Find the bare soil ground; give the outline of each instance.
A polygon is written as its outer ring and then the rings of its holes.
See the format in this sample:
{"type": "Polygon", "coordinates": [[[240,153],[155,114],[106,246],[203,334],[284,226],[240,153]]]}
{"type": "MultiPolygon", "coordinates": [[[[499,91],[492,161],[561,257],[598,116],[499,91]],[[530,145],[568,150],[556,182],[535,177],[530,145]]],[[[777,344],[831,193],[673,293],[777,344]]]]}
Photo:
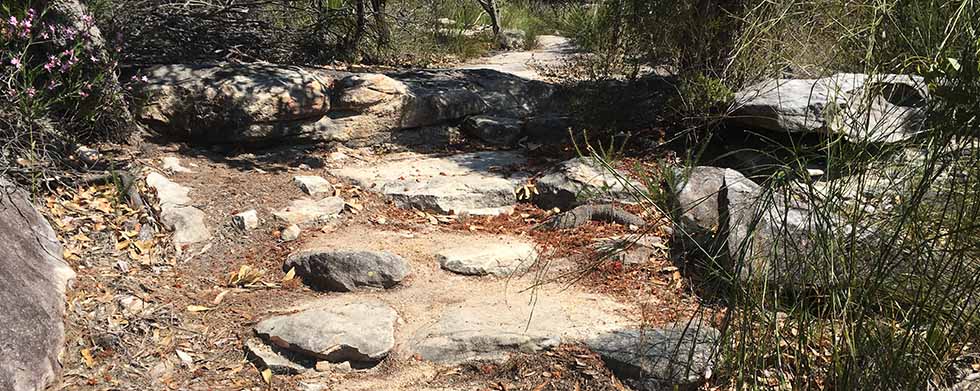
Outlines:
{"type": "MultiPolygon", "coordinates": [[[[180,144],[146,144],[135,165],[159,168],[162,156],[175,156],[194,173],[172,173],[169,178],[192,189],[190,195],[195,205],[206,212],[214,237],[210,242],[174,249],[166,232],[140,237],[141,226],[153,221],[152,212],[126,207],[117,188],[107,184],[65,189],[47,199],[48,210],[65,244],[67,258],[79,275],[68,296],[67,345],[64,357],[65,389],[295,389],[310,376],[333,389],[583,389],[621,389],[595,357],[575,346],[553,352],[518,356],[503,366],[444,368],[397,352],[376,368],[344,374],[315,372],[304,377],[275,376],[270,385],[244,357],[242,343],[251,335],[250,326],[263,318],[325,294],[305,288],[297,279],[283,281],[282,262],[290,252],[320,243],[392,250],[426,262],[413,265],[415,273],[409,285],[417,289],[390,292],[404,319],[424,319],[428,305],[439,305],[439,292],[429,291],[430,297],[417,297],[404,292],[425,292],[427,279],[458,278],[457,293],[479,296],[482,290],[499,289],[510,281],[498,280],[474,285],[471,278],[446,275],[432,259],[433,248],[446,243],[492,235],[522,236],[537,243],[553,269],[572,273],[549,272],[546,276],[560,276],[551,285],[590,292],[623,304],[624,316],[655,325],[691,315],[699,301],[665,253],[639,266],[625,266],[615,262],[595,263],[593,239],[628,233],[625,227],[594,223],[572,230],[553,232],[532,229],[551,213],[523,204],[513,215],[432,221],[431,216],[396,208],[377,196],[331,178],[325,168],[343,163],[336,151],[320,147],[292,147],[253,152],[199,149],[180,144]],[[297,174],[323,176],[338,185],[339,195],[354,205],[335,220],[321,226],[305,228],[300,240],[283,243],[278,237],[281,226],[265,220],[256,231],[242,232],[230,226],[231,215],[254,207],[263,218],[304,194],[290,181],[297,174]],[[245,265],[262,274],[247,284],[229,285],[229,275],[237,273],[245,265]],[[133,296],[146,304],[132,307],[133,296]]],[[[344,150],[347,159],[367,159],[370,150],[344,150]]],[[[525,285],[542,279],[534,272],[521,280],[525,285]]],[[[663,226],[649,233],[665,237],[663,226]]],[[[144,196],[152,200],[152,194],[141,188],[144,196]]]]}

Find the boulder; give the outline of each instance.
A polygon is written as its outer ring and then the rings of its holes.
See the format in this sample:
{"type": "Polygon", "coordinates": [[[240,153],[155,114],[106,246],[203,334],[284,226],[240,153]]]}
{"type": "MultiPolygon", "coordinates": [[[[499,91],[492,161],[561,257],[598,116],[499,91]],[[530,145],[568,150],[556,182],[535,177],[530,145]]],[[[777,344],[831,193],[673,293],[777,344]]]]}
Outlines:
{"type": "Polygon", "coordinates": [[[260,63],[242,64],[221,63],[213,65],[185,65],[177,64],[153,66],[142,71],[150,79],[143,92],[149,98],[139,112],[139,117],[157,131],[188,139],[213,142],[230,142],[263,138],[263,134],[244,134],[239,131],[255,124],[268,124],[323,117],[330,109],[331,89],[335,79],[344,74],[318,69],[260,63]]]}
{"type": "Polygon", "coordinates": [[[384,252],[352,251],[335,251],[327,249],[312,249],[298,252],[290,255],[283,266],[284,271],[295,268],[297,275],[303,278],[306,283],[318,289],[333,291],[349,292],[359,288],[378,288],[385,289],[393,287],[402,281],[410,272],[409,265],[404,259],[396,255],[384,252]]]}
{"type": "Polygon", "coordinates": [[[174,243],[178,245],[191,244],[210,240],[212,235],[206,223],[206,217],[204,212],[194,206],[189,196],[190,188],[171,181],[161,174],[152,171],[146,178],[146,184],[156,192],[159,202],[160,214],[162,222],[166,227],[174,232],[173,239],[174,243]]]}
{"type": "Polygon", "coordinates": [[[273,216],[277,219],[288,224],[306,224],[321,221],[335,217],[343,210],[345,203],[343,199],[339,197],[326,197],[318,200],[313,200],[305,198],[291,201],[288,206],[280,210],[273,212],[273,216]]]}
{"type": "Polygon", "coordinates": [[[589,347],[600,355],[610,369],[620,378],[633,380],[637,384],[639,389],[654,390],[684,388],[700,383],[711,377],[718,357],[718,349],[721,333],[708,325],[697,320],[690,322],[673,323],[660,328],[628,329],[618,330],[586,341],[589,347]]]}
{"type": "Polygon", "coordinates": [[[645,192],[645,186],[626,177],[624,173],[617,171],[615,175],[593,159],[581,157],[569,160],[560,164],[549,173],[537,180],[536,187],[538,193],[533,200],[536,205],[544,209],[558,208],[563,211],[568,210],[587,201],[615,201],[628,203],[635,202],[636,196],[631,193],[632,188],[645,192]]]}
{"type": "Polygon", "coordinates": [[[732,118],[737,124],[751,128],[793,132],[817,132],[842,135],[852,142],[896,142],[908,139],[921,131],[925,115],[925,103],[929,95],[923,79],[917,76],[887,74],[877,75],[853,74],[836,74],[827,78],[813,79],[771,79],[752,86],[736,94],[737,109],[732,113],[732,118]]]}
{"type": "Polygon", "coordinates": [[[373,300],[345,301],[327,299],[314,308],[292,314],[273,317],[262,321],[254,326],[254,330],[257,335],[270,344],[312,360],[335,362],[349,362],[356,367],[372,366],[383,360],[394,346],[394,326],[398,316],[394,309],[382,302],[373,300]]]}
{"type": "Polygon", "coordinates": [[[522,125],[521,121],[516,119],[484,115],[470,116],[462,123],[462,130],[468,135],[476,138],[487,144],[495,146],[510,146],[516,143],[521,135],[522,129],[522,125]]]}
{"type": "Polygon", "coordinates": [[[536,261],[538,254],[533,243],[510,241],[489,241],[474,245],[470,245],[445,249],[437,253],[436,257],[442,268],[456,273],[468,275],[483,275],[506,276],[526,270],[536,261]]]}
{"type": "Polygon", "coordinates": [[[526,180],[526,174],[509,172],[508,168],[515,168],[526,164],[527,158],[519,153],[507,151],[486,151],[445,156],[431,156],[409,153],[388,156],[384,161],[357,165],[351,165],[330,171],[332,175],[349,180],[366,190],[381,193],[401,208],[412,208],[446,214],[454,212],[478,215],[495,215],[512,211],[517,200],[513,190],[526,180]]]}
{"type": "Polygon", "coordinates": [[[3,320],[0,325],[0,389],[17,391],[42,390],[60,381],[61,367],[59,357],[65,342],[63,318],[65,309],[65,287],[76,275],[62,257],[61,245],[53,229],[45,219],[32,205],[28,194],[6,179],[0,177],[0,275],[0,311],[3,320]]]}

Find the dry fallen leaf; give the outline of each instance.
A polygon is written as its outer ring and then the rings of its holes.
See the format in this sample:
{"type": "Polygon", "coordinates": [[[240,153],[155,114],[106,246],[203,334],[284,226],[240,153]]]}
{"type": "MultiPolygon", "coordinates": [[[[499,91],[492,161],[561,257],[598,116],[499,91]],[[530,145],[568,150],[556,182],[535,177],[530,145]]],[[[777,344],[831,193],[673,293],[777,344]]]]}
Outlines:
{"type": "Polygon", "coordinates": [[[285,275],[282,280],[284,283],[289,281],[293,279],[295,276],[295,267],[292,267],[285,275]]]}
{"type": "Polygon", "coordinates": [[[212,309],[210,308],[205,306],[197,305],[190,305],[185,309],[190,312],[199,312],[208,311],[212,309]]]}
{"type": "Polygon", "coordinates": [[[261,373],[263,378],[263,379],[266,383],[271,385],[272,377],[273,375],[271,369],[267,368],[264,368],[261,373]]]}
{"type": "Polygon", "coordinates": [[[212,305],[218,306],[223,300],[226,295],[231,291],[229,290],[224,290],[218,294],[212,301],[212,305]]]}
{"type": "Polygon", "coordinates": [[[81,354],[84,360],[86,365],[90,368],[94,367],[95,363],[94,364],[94,359],[91,353],[90,349],[86,348],[81,350],[81,354]]]}

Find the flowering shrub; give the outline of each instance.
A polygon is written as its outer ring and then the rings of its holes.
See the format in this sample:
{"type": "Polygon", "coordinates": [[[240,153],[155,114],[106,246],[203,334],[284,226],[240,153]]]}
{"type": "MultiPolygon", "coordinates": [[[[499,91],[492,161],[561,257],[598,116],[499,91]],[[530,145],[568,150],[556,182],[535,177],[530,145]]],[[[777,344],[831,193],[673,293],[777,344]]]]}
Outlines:
{"type": "Polygon", "coordinates": [[[116,77],[118,64],[113,53],[104,50],[101,38],[91,16],[84,13],[76,20],[40,8],[33,2],[4,2],[0,8],[0,113],[0,172],[14,165],[25,166],[25,162],[41,164],[63,161],[67,151],[76,143],[116,138],[125,134],[127,111],[116,77]]]}

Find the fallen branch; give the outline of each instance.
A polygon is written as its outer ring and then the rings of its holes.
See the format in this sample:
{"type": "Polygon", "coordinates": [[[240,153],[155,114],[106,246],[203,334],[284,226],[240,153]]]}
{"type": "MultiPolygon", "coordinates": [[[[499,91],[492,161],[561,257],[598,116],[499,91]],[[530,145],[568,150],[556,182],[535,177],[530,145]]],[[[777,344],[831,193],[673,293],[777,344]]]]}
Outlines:
{"type": "Polygon", "coordinates": [[[610,204],[590,205],[592,204],[577,207],[556,216],[539,226],[544,228],[553,230],[574,228],[585,224],[590,221],[600,221],[628,225],[642,226],[646,224],[642,218],[610,204]]]}

